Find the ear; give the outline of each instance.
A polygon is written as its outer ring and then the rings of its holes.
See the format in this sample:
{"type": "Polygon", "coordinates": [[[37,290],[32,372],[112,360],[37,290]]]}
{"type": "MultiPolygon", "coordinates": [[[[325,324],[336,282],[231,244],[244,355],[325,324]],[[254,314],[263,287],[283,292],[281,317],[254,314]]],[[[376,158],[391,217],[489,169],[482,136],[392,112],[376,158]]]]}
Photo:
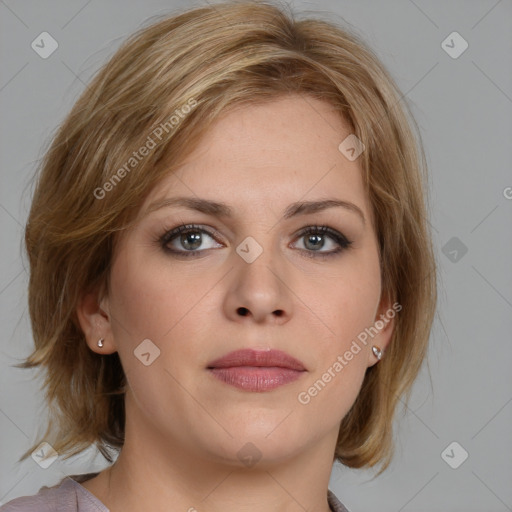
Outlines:
{"type": "Polygon", "coordinates": [[[369,356],[368,367],[372,366],[379,361],[371,348],[373,346],[377,346],[382,352],[384,358],[385,356],[385,352],[390,342],[395,326],[395,317],[402,308],[402,306],[396,301],[393,303],[391,299],[383,292],[371,331],[373,333],[377,332],[371,339],[369,342],[370,347],[369,356]]]}
{"type": "Polygon", "coordinates": [[[83,294],[78,303],[76,309],[77,317],[89,347],[93,351],[102,355],[114,353],[117,349],[114,341],[109,310],[108,296],[103,296],[99,288],[83,294]],[[98,347],[98,341],[103,337],[103,347],[98,347]]]}

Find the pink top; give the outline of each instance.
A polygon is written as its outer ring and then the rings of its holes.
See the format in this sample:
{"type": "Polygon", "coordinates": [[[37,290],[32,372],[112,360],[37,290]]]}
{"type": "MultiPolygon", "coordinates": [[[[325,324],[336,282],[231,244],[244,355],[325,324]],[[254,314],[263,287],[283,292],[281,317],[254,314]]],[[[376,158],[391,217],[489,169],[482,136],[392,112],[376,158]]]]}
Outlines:
{"type": "MultiPolygon", "coordinates": [[[[91,473],[89,474],[68,476],[63,479],[57,484],[51,487],[43,486],[36,495],[16,498],[12,500],[0,507],[0,512],[109,512],[109,509],[94,495],[79,483],[91,479],[99,473],[91,473]]],[[[332,512],[349,512],[330,490],[328,490],[328,502],[332,512]]]]}

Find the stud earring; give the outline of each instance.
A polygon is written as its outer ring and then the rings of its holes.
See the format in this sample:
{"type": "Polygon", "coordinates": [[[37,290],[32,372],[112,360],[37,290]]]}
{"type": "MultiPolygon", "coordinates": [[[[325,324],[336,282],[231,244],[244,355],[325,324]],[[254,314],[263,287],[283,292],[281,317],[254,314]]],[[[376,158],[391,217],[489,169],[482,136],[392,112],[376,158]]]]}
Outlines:
{"type": "Polygon", "coordinates": [[[102,338],[100,338],[97,343],[98,347],[102,348],[103,347],[103,343],[104,339],[102,338]]]}
{"type": "Polygon", "coordinates": [[[375,356],[379,361],[382,359],[382,355],[383,355],[382,351],[379,347],[375,346],[372,346],[372,350],[375,356]]]}

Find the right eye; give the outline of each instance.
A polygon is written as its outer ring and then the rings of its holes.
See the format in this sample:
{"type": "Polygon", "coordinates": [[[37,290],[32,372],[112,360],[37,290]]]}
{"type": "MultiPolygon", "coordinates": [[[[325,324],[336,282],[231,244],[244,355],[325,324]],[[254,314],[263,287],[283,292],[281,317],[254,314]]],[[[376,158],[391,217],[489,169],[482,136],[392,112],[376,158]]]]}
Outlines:
{"type": "Polygon", "coordinates": [[[204,235],[213,240],[215,239],[215,233],[196,225],[190,224],[188,225],[181,225],[173,229],[166,231],[159,239],[161,245],[164,250],[172,255],[189,257],[194,256],[201,252],[216,247],[207,247],[200,250],[199,248],[204,244],[204,235]],[[178,246],[177,245],[181,246],[181,250],[178,246]]]}

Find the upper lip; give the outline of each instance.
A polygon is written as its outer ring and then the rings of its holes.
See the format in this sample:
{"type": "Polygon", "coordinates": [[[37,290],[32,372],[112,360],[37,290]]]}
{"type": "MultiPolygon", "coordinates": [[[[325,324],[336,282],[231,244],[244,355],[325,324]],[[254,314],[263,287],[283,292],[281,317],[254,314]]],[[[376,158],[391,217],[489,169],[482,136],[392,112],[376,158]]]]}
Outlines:
{"type": "Polygon", "coordinates": [[[285,352],[273,349],[268,350],[241,349],[229,353],[209,363],[207,368],[221,368],[245,366],[262,367],[278,367],[287,368],[299,371],[304,371],[305,367],[301,362],[285,352]]]}

